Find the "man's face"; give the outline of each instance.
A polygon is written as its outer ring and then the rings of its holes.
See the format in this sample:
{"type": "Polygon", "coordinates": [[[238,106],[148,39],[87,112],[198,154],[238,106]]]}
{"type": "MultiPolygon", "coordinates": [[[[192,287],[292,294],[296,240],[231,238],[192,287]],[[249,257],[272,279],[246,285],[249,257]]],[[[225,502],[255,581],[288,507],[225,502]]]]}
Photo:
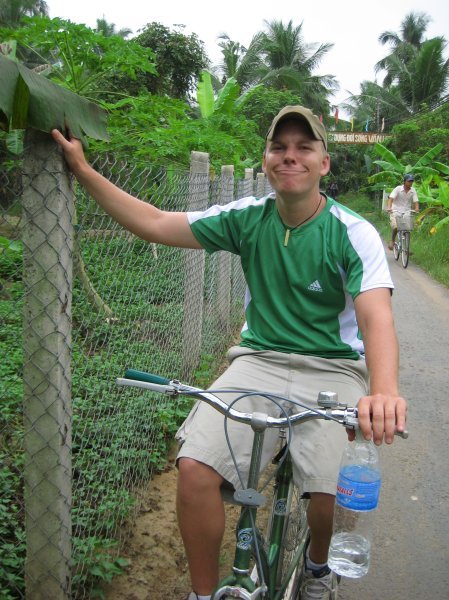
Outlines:
{"type": "Polygon", "coordinates": [[[406,180],[408,181],[404,181],[404,187],[407,191],[411,188],[413,184],[413,180],[406,180]]]}
{"type": "Polygon", "coordinates": [[[284,196],[301,196],[319,188],[320,178],[328,173],[330,166],[330,159],[322,142],[314,139],[306,123],[297,119],[286,119],[277,126],[273,139],[267,143],[263,161],[263,170],[267,176],[274,190],[284,196]]]}

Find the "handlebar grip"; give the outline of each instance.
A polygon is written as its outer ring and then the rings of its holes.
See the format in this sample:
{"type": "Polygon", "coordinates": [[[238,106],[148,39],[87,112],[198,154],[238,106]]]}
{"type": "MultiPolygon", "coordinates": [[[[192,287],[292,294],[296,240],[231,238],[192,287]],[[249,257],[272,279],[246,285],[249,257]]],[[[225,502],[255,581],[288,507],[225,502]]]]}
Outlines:
{"type": "Polygon", "coordinates": [[[132,369],[127,369],[124,374],[124,378],[129,379],[146,382],[158,384],[162,385],[166,385],[170,383],[169,379],[161,376],[141,371],[132,369]]]}

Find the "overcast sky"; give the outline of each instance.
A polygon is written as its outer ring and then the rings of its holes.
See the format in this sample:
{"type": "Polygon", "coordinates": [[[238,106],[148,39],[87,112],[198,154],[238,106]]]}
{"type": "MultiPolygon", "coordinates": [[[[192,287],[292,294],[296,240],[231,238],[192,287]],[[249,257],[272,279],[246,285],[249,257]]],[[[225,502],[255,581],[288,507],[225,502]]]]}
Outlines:
{"type": "MultiPolygon", "coordinates": [[[[291,19],[295,27],[303,23],[302,30],[305,43],[333,43],[334,47],[328,53],[315,73],[319,75],[330,74],[336,77],[340,85],[340,90],[331,101],[336,105],[346,100],[348,93],[359,94],[359,84],[365,80],[375,80],[374,64],[388,54],[388,47],[378,43],[379,34],[390,29],[397,32],[405,15],[411,12],[424,12],[431,17],[426,37],[443,36],[449,41],[449,2],[445,0],[380,0],[370,3],[357,0],[324,0],[306,3],[265,0],[228,0],[210,3],[200,0],[160,0],[156,2],[146,2],[142,0],[126,0],[122,2],[107,0],[47,0],[50,17],[58,17],[95,27],[97,18],[105,18],[107,22],[115,24],[116,29],[129,28],[135,33],[153,20],[171,28],[176,24],[183,24],[185,34],[196,33],[205,44],[206,51],[213,64],[219,64],[221,57],[217,39],[220,34],[225,33],[233,40],[247,47],[253,35],[264,28],[264,21],[280,20],[287,24],[291,19]]],[[[381,84],[382,77],[378,75],[377,80],[381,84]]]]}

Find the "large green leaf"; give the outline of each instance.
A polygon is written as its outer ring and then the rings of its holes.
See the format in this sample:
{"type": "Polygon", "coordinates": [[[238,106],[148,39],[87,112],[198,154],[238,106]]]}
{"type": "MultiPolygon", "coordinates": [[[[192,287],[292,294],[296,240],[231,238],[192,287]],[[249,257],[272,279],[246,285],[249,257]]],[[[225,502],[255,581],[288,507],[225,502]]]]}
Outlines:
{"type": "Polygon", "coordinates": [[[402,174],[404,171],[404,166],[397,158],[394,153],[381,144],[379,143],[375,143],[374,148],[375,152],[377,152],[381,157],[381,158],[390,163],[390,166],[402,174]]]}
{"type": "Polygon", "coordinates": [[[198,83],[197,88],[197,99],[201,114],[202,118],[208,118],[214,111],[214,95],[213,88],[211,80],[211,76],[209,72],[204,70],[201,74],[201,79],[198,83]]]}
{"type": "Polygon", "coordinates": [[[427,165],[432,162],[437,155],[441,152],[444,147],[442,143],[439,143],[425,153],[415,164],[414,168],[421,167],[427,165]]]}
{"type": "Polygon", "coordinates": [[[439,185],[438,194],[437,198],[441,203],[441,205],[447,209],[449,208],[449,184],[445,181],[441,181],[439,185]]]}
{"type": "Polygon", "coordinates": [[[10,129],[24,129],[30,127],[48,133],[55,128],[64,131],[68,128],[74,136],[85,141],[85,135],[96,139],[109,140],[106,128],[106,112],[95,104],[55,84],[38,74],[28,69],[22,65],[0,56],[0,79],[3,83],[0,87],[0,119],[3,125],[7,122],[10,129]]]}
{"type": "Polygon", "coordinates": [[[449,166],[445,164],[441,163],[437,161],[434,161],[432,166],[445,175],[449,175],[449,166]]]}
{"type": "Polygon", "coordinates": [[[240,92],[240,87],[235,78],[231,77],[226,82],[222,89],[220,91],[214,105],[215,111],[216,112],[232,114],[235,109],[235,104],[240,92]]]}

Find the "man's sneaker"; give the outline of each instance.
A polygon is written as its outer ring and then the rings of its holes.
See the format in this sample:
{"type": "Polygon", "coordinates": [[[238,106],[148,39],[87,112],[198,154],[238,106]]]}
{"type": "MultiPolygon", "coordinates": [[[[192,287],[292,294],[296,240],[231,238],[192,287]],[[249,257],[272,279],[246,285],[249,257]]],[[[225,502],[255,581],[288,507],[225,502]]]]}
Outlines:
{"type": "Polygon", "coordinates": [[[186,598],[185,600],[197,600],[197,598],[198,598],[196,593],[192,591],[186,598]]]}
{"type": "Polygon", "coordinates": [[[331,600],[336,597],[337,586],[335,574],[331,571],[329,567],[325,565],[320,571],[304,570],[303,573],[300,596],[301,600],[331,600]]]}

